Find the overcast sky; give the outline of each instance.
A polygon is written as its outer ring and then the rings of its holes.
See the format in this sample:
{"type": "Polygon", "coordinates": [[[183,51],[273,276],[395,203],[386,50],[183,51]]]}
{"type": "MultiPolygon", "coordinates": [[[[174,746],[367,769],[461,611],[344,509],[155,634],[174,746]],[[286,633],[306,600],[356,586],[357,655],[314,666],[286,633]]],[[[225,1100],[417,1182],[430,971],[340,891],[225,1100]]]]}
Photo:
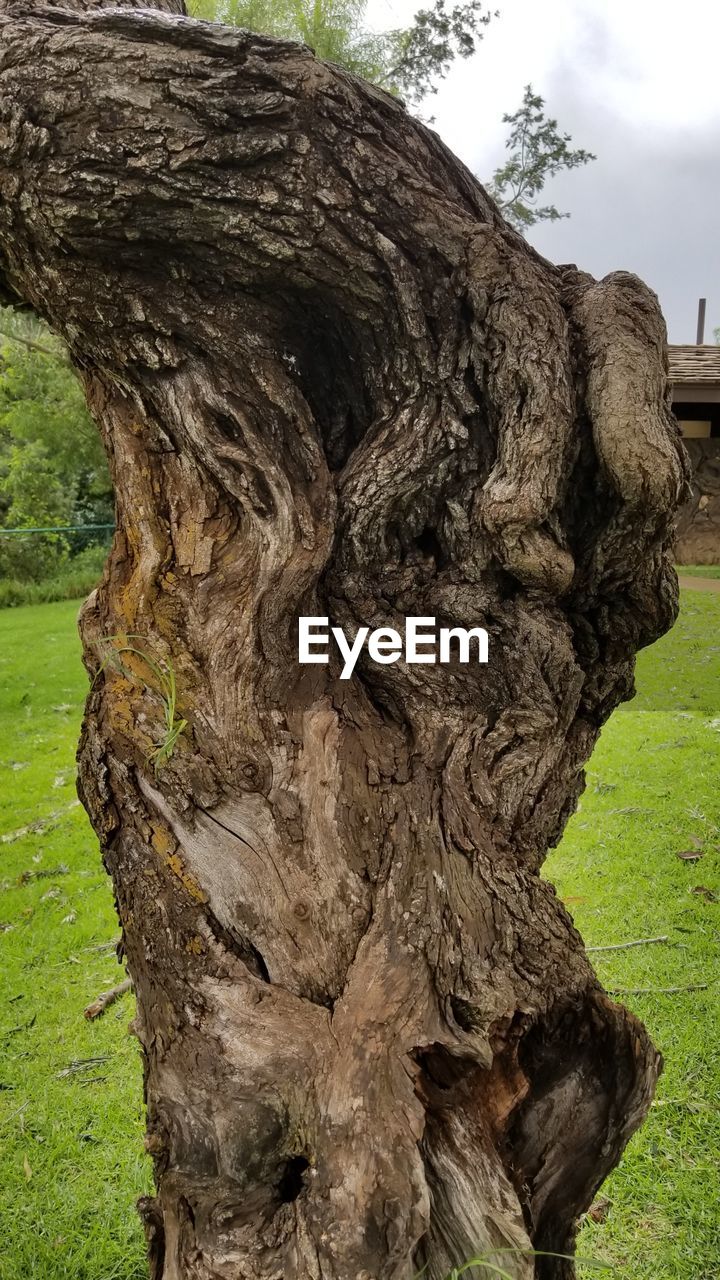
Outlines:
{"type": "MultiPolygon", "coordinates": [[[[672,342],[695,342],[698,297],[708,297],[706,342],[720,321],[720,7],[715,0],[490,0],[489,8],[500,9],[473,58],[456,66],[424,109],[445,141],[482,180],[502,160],[505,131],[500,118],[520,105],[524,86],[530,81],[576,144],[597,154],[596,162],[553,180],[546,189],[546,199],[572,215],[569,219],[534,229],[528,237],[542,253],[557,262],[574,262],[598,276],[619,268],[635,271],[659,293],[672,342]]],[[[405,25],[416,10],[432,0],[370,0],[368,15],[374,27],[405,25]]]]}

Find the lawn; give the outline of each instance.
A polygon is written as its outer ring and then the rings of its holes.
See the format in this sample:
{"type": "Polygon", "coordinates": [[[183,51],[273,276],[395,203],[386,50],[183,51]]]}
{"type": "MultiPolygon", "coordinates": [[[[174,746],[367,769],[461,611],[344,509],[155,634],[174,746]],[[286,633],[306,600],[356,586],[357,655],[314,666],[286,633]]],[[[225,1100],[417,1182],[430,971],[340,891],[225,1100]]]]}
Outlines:
{"type": "Polygon", "coordinates": [[[695,576],[714,579],[720,578],[720,565],[700,565],[698,566],[692,565],[690,566],[679,566],[677,570],[679,575],[686,576],[695,576]]]}
{"type": "MultiPolygon", "coordinates": [[[[631,1143],[623,1161],[601,1191],[612,1202],[605,1223],[588,1222],[580,1238],[579,1252],[615,1263],[617,1275],[632,1280],[716,1280],[720,1274],[720,1087],[718,978],[720,966],[720,595],[685,591],[680,618],[671,633],[638,657],[637,698],[617,710],[604,730],[587,770],[588,787],[557,851],[548,858],[544,872],[557,885],[589,947],[667,935],[669,943],[594,954],[596,969],[608,990],[707,985],[706,989],[623,997],[646,1024],[665,1059],[665,1069],[649,1119],[631,1143]]],[[[580,1267],[580,1275],[598,1274],[580,1267]]]]}
{"type": "Polygon", "coordinates": [[[126,1033],[133,1005],[127,998],[94,1024],[84,1020],[83,1009],[97,994],[119,982],[121,973],[111,945],[118,933],[109,882],[101,866],[96,840],[75,795],[74,759],[86,682],[75,625],[78,604],[73,602],[4,610],[0,614],[0,959],[2,974],[0,1005],[0,1280],[138,1280],[146,1275],[141,1232],[133,1201],[151,1182],[142,1144],[141,1067],[137,1042],[126,1033]]]}
{"type": "MultiPolygon", "coordinates": [[[[141,1073],[138,1046],[127,1033],[133,1002],[127,997],[94,1024],[82,1018],[85,1004],[121,977],[111,945],[117,934],[109,884],[101,868],[96,842],[74,792],[74,752],[86,683],[74,626],[77,604],[61,603],[0,611],[0,960],[3,976],[0,1000],[0,1240],[0,1280],[141,1280],[145,1253],[133,1200],[150,1185],[149,1164],[142,1152],[141,1073]]],[[[588,769],[588,788],[561,845],[546,865],[590,947],[667,935],[668,942],[593,956],[607,988],[653,988],[653,994],[624,997],[648,1025],[667,1063],[649,1120],[601,1193],[611,1201],[605,1221],[585,1225],[580,1252],[607,1261],[624,1280],[716,1280],[720,1270],[720,1207],[716,1172],[720,1151],[717,975],[720,934],[720,639],[720,595],[684,592],[681,618],[673,632],[639,658],[637,699],[619,710],[607,726],[588,769]],[[663,987],[701,988],[664,994],[663,987]]]]}

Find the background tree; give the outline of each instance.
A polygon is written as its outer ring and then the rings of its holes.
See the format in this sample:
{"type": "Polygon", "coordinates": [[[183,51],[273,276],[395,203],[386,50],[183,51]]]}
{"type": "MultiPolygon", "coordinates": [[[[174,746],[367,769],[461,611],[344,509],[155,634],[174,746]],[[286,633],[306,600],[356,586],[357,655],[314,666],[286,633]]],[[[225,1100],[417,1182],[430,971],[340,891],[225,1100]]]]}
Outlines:
{"type": "Polygon", "coordinates": [[[82,633],[92,684],[80,752],[80,786],[114,883],[129,968],[135,982],[157,1196],[143,1205],[154,1276],[170,1280],[408,1280],[420,1270],[437,1280],[470,1254],[493,1251],[514,1280],[572,1276],[572,1262],[527,1251],[571,1252],[576,1222],[648,1107],[660,1062],[640,1023],[603,993],[565,908],[538,872],[583,787],[582,767],[608,714],[632,692],[634,654],[671,624],[678,596],[671,560],[672,512],[685,486],[685,459],[666,396],[665,331],[654,294],[623,272],[598,282],[573,267],[554,268],[509,228],[469,172],[391,96],[289,43],[165,13],[0,1],[0,295],[32,305],[66,341],[111,456],[119,525],[103,582],[83,610],[82,633]],[[360,664],[349,683],[331,666],[297,666],[297,615],[324,615],[343,628],[403,626],[405,615],[434,616],[440,625],[486,625],[491,635],[489,668],[360,664]],[[176,714],[189,722],[168,749],[176,714]],[[168,714],[171,673],[179,699],[168,714]]]}
{"type": "MultiPolygon", "coordinates": [[[[112,492],[102,443],[88,413],[84,393],[63,343],[32,313],[0,309],[0,527],[10,528],[111,523],[113,519],[112,492]]],[[[87,544],[77,537],[49,534],[29,537],[0,537],[0,576],[28,581],[45,579],[87,544]]]]}
{"type": "Polygon", "coordinates": [[[509,155],[504,164],[496,169],[487,189],[500,206],[506,219],[522,233],[540,221],[554,221],[571,216],[559,211],[555,205],[539,205],[537,201],[549,178],[563,171],[583,166],[597,158],[585,149],[572,149],[570,135],[560,131],[557,120],[546,116],[544,99],[534,92],[531,85],[526,85],[521,107],[513,114],[504,114],[503,122],[511,126],[506,145],[509,155]]]}

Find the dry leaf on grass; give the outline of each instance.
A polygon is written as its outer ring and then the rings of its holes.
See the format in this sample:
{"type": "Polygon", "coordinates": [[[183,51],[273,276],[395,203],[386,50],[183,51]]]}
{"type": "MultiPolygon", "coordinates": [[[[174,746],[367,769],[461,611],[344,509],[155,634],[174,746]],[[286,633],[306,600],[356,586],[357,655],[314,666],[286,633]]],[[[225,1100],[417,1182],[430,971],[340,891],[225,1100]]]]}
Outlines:
{"type": "Polygon", "coordinates": [[[600,1197],[592,1204],[587,1212],[587,1215],[593,1222],[600,1223],[606,1222],[612,1202],[606,1197],[600,1197]]]}

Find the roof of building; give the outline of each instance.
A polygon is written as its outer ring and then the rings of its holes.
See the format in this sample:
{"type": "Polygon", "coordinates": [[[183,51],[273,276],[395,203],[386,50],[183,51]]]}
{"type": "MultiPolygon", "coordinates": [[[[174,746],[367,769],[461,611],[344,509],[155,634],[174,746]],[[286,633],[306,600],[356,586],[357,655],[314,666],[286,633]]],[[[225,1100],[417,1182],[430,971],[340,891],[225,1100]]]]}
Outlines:
{"type": "Polygon", "coordinates": [[[697,383],[720,385],[720,345],[669,345],[669,356],[670,379],[672,383],[697,383]]]}

